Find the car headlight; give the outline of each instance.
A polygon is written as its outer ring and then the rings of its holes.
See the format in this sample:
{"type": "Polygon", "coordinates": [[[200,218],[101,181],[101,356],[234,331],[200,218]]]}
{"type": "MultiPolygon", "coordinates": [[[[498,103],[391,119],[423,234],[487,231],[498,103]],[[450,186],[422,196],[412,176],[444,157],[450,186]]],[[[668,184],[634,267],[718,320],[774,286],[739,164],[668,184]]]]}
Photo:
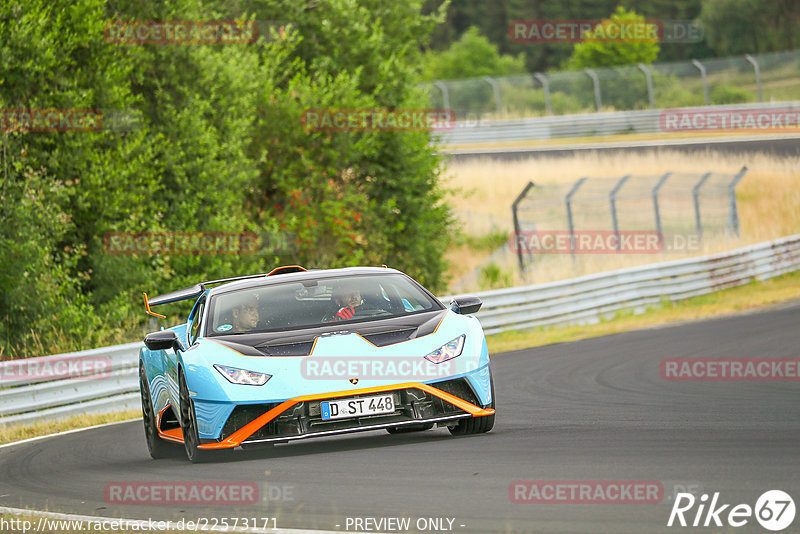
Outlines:
{"type": "Polygon", "coordinates": [[[260,386],[265,384],[272,376],[272,375],[236,368],[216,364],[212,366],[225,377],[230,382],[234,384],[260,386]]]}
{"type": "Polygon", "coordinates": [[[460,355],[463,349],[465,340],[465,335],[463,335],[447,343],[438,349],[428,354],[424,358],[433,363],[438,364],[454,358],[460,355]]]}

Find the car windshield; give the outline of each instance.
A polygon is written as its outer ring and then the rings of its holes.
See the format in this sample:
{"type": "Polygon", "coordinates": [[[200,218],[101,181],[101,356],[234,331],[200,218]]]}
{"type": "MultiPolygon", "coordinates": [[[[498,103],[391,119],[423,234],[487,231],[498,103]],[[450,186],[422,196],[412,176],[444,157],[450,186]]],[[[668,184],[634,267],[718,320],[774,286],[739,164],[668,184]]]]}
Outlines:
{"type": "Polygon", "coordinates": [[[403,316],[442,308],[441,304],[437,302],[408,277],[398,274],[362,275],[289,282],[224,292],[212,297],[210,305],[208,326],[206,330],[208,336],[264,332],[305,328],[339,322],[348,323],[403,316]]]}

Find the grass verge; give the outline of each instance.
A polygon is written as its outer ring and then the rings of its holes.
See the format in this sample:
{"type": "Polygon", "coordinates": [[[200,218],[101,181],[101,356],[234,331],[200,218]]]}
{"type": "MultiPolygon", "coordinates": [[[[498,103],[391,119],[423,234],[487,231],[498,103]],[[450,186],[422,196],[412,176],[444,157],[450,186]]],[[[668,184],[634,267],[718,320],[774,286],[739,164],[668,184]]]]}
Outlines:
{"type": "Polygon", "coordinates": [[[794,299],[800,299],[800,271],[761,282],[753,282],[746,285],[676,302],[666,301],[658,308],[651,309],[636,316],[630,311],[620,311],[614,319],[590,325],[540,328],[524,331],[513,331],[487,336],[487,342],[490,354],[619,333],[649,327],[671,323],[724,315],[767,306],[794,299]]]}
{"type": "Polygon", "coordinates": [[[752,131],[722,130],[713,132],[702,131],[635,133],[623,133],[619,134],[576,137],[565,137],[536,140],[505,141],[474,143],[468,143],[442,146],[441,150],[446,153],[453,150],[475,149],[537,147],[622,142],[650,141],[663,140],[711,139],[745,137],[745,138],[780,134],[782,132],[766,131],[752,131]]]}
{"type": "Polygon", "coordinates": [[[73,417],[55,421],[37,423],[30,425],[12,425],[0,426],[0,444],[4,444],[41,436],[98,425],[106,423],[126,420],[141,417],[141,410],[130,410],[128,411],[116,412],[105,414],[92,414],[73,417]]]}

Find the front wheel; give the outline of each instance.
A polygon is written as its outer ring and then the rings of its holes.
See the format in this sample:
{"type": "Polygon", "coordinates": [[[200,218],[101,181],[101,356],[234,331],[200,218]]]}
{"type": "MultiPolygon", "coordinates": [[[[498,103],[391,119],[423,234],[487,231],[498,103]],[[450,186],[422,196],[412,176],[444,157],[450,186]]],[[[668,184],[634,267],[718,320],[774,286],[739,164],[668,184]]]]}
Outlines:
{"type": "MultiPolygon", "coordinates": [[[[475,417],[460,420],[457,425],[448,428],[452,435],[465,435],[485,433],[490,431],[493,428],[496,414],[492,414],[487,416],[475,417]]],[[[492,400],[488,406],[483,407],[495,409],[495,397],[493,379],[490,370],[490,387],[492,400]]]]}
{"type": "Polygon", "coordinates": [[[179,370],[179,377],[180,422],[187,458],[193,463],[201,463],[209,461],[214,453],[198,448],[200,444],[195,411],[193,403],[189,395],[188,387],[182,370],[179,370]]]}
{"type": "Polygon", "coordinates": [[[140,374],[139,372],[141,403],[142,407],[144,428],[146,441],[149,453],[153,459],[160,459],[169,457],[175,455],[175,448],[160,438],[159,436],[156,417],[149,389],[149,385],[143,365],[140,363],[140,374]]]}

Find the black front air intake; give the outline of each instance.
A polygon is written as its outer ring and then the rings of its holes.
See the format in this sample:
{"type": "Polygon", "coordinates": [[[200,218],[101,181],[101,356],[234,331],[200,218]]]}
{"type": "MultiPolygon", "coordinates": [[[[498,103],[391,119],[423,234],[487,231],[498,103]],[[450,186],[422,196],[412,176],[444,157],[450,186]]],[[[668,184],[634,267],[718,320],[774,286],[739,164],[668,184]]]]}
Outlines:
{"type": "MultiPolygon", "coordinates": [[[[425,391],[415,388],[387,391],[394,396],[395,406],[395,413],[364,416],[333,420],[322,420],[319,400],[300,402],[290,407],[245,440],[247,442],[284,437],[289,438],[341,430],[353,430],[374,425],[391,425],[449,417],[466,416],[467,412],[444,400],[425,391]]],[[[271,404],[241,405],[236,407],[223,428],[222,439],[227,438],[236,431],[276,406],[276,402],[271,404]]],[[[434,387],[459,398],[479,407],[477,398],[464,378],[430,384],[434,387]]],[[[341,398],[355,399],[376,395],[374,394],[358,394],[341,398]]]]}

